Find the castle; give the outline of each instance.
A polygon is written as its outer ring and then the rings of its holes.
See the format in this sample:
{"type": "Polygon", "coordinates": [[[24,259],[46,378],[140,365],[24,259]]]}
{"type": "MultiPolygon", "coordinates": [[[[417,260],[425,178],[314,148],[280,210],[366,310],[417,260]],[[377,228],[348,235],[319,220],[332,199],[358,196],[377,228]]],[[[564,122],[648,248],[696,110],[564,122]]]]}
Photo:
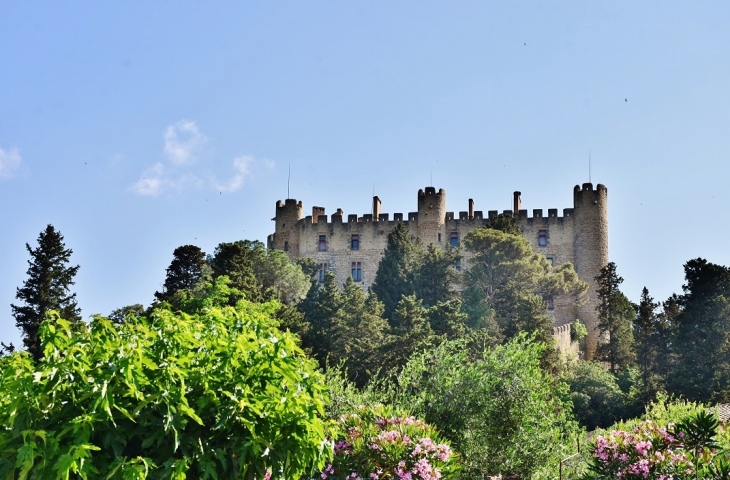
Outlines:
{"type": "MultiPolygon", "coordinates": [[[[428,187],[418,191],[416,212],[394,214],[391,220],[389,213],[381,213],[381,201],[377,196],[373,198],[373,213],[360,216],[351,214],[346,218],[340,209],[328,219],[323,207],[312,206],[312,216],[303,216],[303,203],[292,198],[276,204],[275,233],[268,236],[268,247],[286,252],[292,260],[302,257],[312,258],[320,267],[320,281],[327,270],[334,273],[338,282],[344,283],[349,275],[367,289],[372,283],[387,244],[388,235],[400,221],[426,245],[433,243],[443,246],[455,245],[470,232],[486,226],[489,218],[497,216],[499,211],[489,211],[486,219],[481,211],[474,211],[474,200],[469,200],[468,210],[459,212],[458,216],[446,210],[446,190],[428,187]]],[[[545,216],[542,209],[534,209],[531,216],[521,207],[521,192],[514,192],[514,210],[505,210],[503,214],[514,216],[518,227],[536,252],[543,254],[554,265],[572,262],[579,278],[589,284],[587,301],[577,306],[574,298],[557,298],[548,306],[554,318],[553,335],[561,351],[576,351],[577,345],[570,338],[570,325],[577,317],[585,323],[588,333],[585,339],[585,359],[592,359],[599,340],[596,287],[595,278],[608,261],[607,188],[601,184],[585,183],[574,187],[572,208],[565,208],[560,217],[557,209],[548,209],[545,216]]],[[[468,268],[469,253],[464,251],[463,268],[468,268]]]]}

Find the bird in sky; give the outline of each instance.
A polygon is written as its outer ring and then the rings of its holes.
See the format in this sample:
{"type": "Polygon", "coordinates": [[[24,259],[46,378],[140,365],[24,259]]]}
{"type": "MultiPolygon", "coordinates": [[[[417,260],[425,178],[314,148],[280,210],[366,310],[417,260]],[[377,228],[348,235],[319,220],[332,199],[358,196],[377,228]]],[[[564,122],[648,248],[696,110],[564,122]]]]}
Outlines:
{"type": "Polygon", "coordinates": [[[626,97],[625,100],[626,103],[628,101],[626,97]]]}

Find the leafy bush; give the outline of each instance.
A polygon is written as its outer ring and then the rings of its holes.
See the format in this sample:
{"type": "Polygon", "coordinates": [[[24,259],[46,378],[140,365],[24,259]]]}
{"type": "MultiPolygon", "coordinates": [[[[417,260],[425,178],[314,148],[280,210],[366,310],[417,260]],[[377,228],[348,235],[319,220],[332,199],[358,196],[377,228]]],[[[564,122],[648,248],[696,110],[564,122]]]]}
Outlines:
{"type": "Polygon", "coordinates": [[[571,341],[579,341],[587,335],[587,329],[585,325],[578,318],[571,323],[571,341]]]}
{"type": "Polygon", "coordinates": [[[407,416],[382,406],[362,407],[354,413],[342,415],[339,421],[339,433],[336,439],[334,460],[321,471],[318,476],[323,479],[393,479],[400,478],[430,480],[457,478],[458,464],[458,456],[453,452],[448,444],[441,441],[435,428],[411,416],[407,416]]]}
{"type": "Polygon", "coordinates": [[[438,347],[411,359],[399,377],[400,391],[396,393],[395,402],[437,427],[463,457],[463,478],[482,478],[488,475],[518,475],[522,478],[557,478],[559,460],[574,452],[580,430],[572,415],[566,386],[545,374],[540,367],[540,359],[545,346],[521,335],[504,345],[484,352],[481,359],[470,358],[463,342],[447,342],[438,347]]]}
{"type": "Polygon", "coordinates": [[[271,317],[278,303],[254,304],[242,300],[235,308],[217,306],[228,301],[231,293],[224,277],[208,288],[208,294],[185,303],[188,313],[173,313],[162,304],[149,315],[117,325],[98,315],[89,325],[70,323],[55,316],[46,321],[40,330],[44,357],[35,364],[25,352],[0,359],[0,464],[0,478],[79,478],[138,479],[231,478],[258,479],[271,476],[290,479],[323,466],[328,450],[325,436],[323,379],[311,361],[304,358],[291,335],[278,331],[271,317]]]}

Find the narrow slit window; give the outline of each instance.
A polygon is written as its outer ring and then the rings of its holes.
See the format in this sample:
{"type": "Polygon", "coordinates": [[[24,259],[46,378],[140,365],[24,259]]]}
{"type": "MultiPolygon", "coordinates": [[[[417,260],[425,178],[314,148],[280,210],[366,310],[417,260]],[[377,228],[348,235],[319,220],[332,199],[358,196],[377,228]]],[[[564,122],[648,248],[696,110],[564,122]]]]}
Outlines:
{"type": "Polygon", "coordinates": [[[362,280],[361,271],[361,262],[352,262],[352,277],[354,281],[360,281],[362,280]]]}
{"type": "Polygon", "coordinates": [[[328,264],[326,263],[322,263],[320,264],[319,265],[319,283],[324,282],[325,276],[325,274],[328,268],[328,264]]]}
{"type": "Polygon", "coordinates": [[[319,241],[318,250],[321,251],[326,251],[327,249],[327,242],[326,235],[320,235],[319,237],[319,241]]]}
{"type": "Polygon", "coordinates": [[[540,230],[538,233],[538,246],[546,246],[547,244],[547,230],[540,230]]]}
{"type": "Polygon", "coordinates": [[[284,243],[284,251],[289,251],[289,243],[290,242],[286,241],[284,243]]]}
{"type": "Polygon", "coordinates": [[[351,249],[354,250],[359,250],[359,234],[353,234],[351,237],[351,249]]]}

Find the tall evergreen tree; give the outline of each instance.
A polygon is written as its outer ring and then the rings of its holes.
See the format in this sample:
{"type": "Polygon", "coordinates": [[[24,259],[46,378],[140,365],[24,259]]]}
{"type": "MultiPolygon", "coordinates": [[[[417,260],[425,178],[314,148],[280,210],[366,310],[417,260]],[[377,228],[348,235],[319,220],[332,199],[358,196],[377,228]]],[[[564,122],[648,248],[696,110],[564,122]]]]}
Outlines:
{"type": "Polygon", "coordinates": [[[659,305],[649,294],[648,288],[644,287],[641,296],[636,317],[632,327],[635,341],[635,350],[636,364],[641,375],[643,386],[643,396],[642,401],[646,404],[655,397],[660,388],[660,379],[657,373],[657,366],[661,345],[662,335],[661,320],[656,311],[659,305]]]}
{"type": "Polygon", "coordinates": [[[371,288],[378,298],[384,305],[384,315],[393,326],[393,317],[398,304],[404,296],[413,295],[416,290],[416,272],[423,254],[419,240],[412,239],[410,233],[401,221],[388,236],[388,242],[383,257],[380,261],[374,281],[371,288]]]}
{"type": "Polygon", "coordinates": [[[169,300],[178,290],[191,289],[201,280],[203,270],[205,263],[205,254],[199,247],[192,245],[183,245],[175,249],[173,253],[173,259],[170,265],[166,270],[166,278],[164,282],[162,292],[155,292],[155,298],[159,301],[169,300]]]}
{"type": "Polygon", "coordinates": [[[453,286],[457,282],[458,274],[456,268],[462,257],[458,248],[449,247],[445,250],[432,243],[421,256],[415,271],[415,294],[422,300],[424,305],[428,307],[434,306],[441,302],[447,302],[457,297],[453,286]]]}
{"type": "Polygon", "coordinates": [[[680,297],[681,311],[676,318],[675,332],[673,338],[673,346],[676,357],[668,383],[670,391],[696,401],[730,402],[730,268],[711,263],[704,259],[698,258],[689,261],[684,265],[686,282],[683,286],[684,294],[680,297]]]}
{"type": "Polygon", "coordinates": [[[261,286],[256,278],[254,270],[253,251],[256,247],[255,242],[247,241],[239,241],[231,243],[221,243],[216,247],[214,255],[210,261],[210,265],[213,271],[213,277],[216,278],[222,275],[227,275],[231,281],[229,286],[238,290],[244,294],[246,299],[253,302],[259,302],[263,300],[261,286]]]}
{"type": "Polygon", "coordinates": [[[599,358],[609,363],[611,372],[615,373],[627,366],[634,360],[633,345],[634,341],[631,324],[635,317],[637,311],[619,288],[624,279],[617,274],[615,262],[611,262],[604,267],[596,278],[598,284],[597,293],[600,303],[597,308],[599,315],[598,327],[601,334],[609,337],[608,341],[599,345],[596,353],[599,358]]]}
{"type": "Polygon", "coordinates": [[[16,298],[24,303],[20,305],[10,305],[16,322],[16,326],[22,330],[24,345],[34,359],[39,360],[43,356],[38,335],[40,325],[49,311],[56,310],[66,321],[81,321],[80,311],[76,301],[76,294],[70,292],[70,286],[74,284],[73,279],[80,266],[67,266],[73,250],[65,248],[64,237],[50,224],[39,235],[37,248],[32,248],[26,242],[26,248],[31,257],[28,261],[29,267],[27,271],[28,278],[16,292],[16,298]]]}

